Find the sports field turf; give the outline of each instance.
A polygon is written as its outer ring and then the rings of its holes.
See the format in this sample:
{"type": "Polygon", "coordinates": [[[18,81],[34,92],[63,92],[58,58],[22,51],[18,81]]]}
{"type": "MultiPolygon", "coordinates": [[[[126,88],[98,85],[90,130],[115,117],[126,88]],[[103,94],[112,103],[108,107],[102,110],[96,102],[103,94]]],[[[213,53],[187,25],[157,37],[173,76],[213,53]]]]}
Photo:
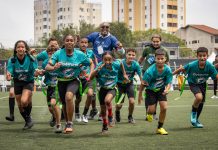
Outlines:
{"type": "MultiPolygon", "coordinates": [[[[0,150],[12,149],[23,150],[27,149],[30,150],[41,150],[48,149],[57,150],[80,149],[91,149],[95,150],[100,149],[108,149],[112,150],[127,149],[181,149],[218,149],[218,99],[211,99],[212,91],[208,91],[207,96],[206,103],[199,120],[204,124],[204,128],[198,129],[191,127],[190,118],[191,105],[193,101],[193,96],[189,91],[185,91],[180,99],[178,99],[179,95],[179,91],[172,91],[168,96],[169,107],[167,112],[167,116],[164,127],[169,133],[169,135],[161,136],[163,135],[156,135],[155,132],[157,125],[157,120],[151,123],[144,121],[145,115],[145,110],[144,105],[138,106],[137,104],[134,113],[134,117],[136,121],[136,125],[128,124],[127,121],[128,110],[127,103],[127,99],[121,111],[121,123],[115,125],[115,127],[109,128],[109,133],[106,135],[100,135],[102,124],[96,120],[92,120],[87,124],[80,123],[80,125],[74,121],[74,127],[75,131],[71,135],[59,134],[55,134],[48,123],[50,116],[46,104],[45,98],[41,92],[34,93],[33,100],[33,105],[32,116],[35,123],[33,128],[27,131],[23,131],[24,122],[16,106],[15,113],[15,122],[9,122],[5,120],[5,116],[9,114],[7,93],[0,93],[0,150]]],[[[84,98],[80,110],[82,113],[84,104],[84,98]]]]}

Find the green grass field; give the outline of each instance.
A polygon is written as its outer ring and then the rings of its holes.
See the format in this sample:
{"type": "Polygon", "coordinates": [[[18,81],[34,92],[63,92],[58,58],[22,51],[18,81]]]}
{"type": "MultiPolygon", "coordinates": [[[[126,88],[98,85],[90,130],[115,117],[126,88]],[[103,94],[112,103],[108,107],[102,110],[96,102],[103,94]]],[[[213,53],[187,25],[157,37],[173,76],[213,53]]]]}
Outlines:
{"type": "MultiPolygon", "coordinates": [[[[92,120],[87,124],[79,124],[74,121],[74,127],[75,131],[71,135],[59,134],[55,134],[48,123],[50,116],[46,104],[45,98],[41,92],[34,93],[33,98],[33,105],[32,116],[35,123],[33,128],[27,131],[23,131],[24,122],[16,106],[15,113],[15,122],[9,122],[5,120],[5,116],[9,114],[7,93],[0,93],[0,150],[13,149],[23,150],[28,149],[34,150],[49,149],[55,150],[68,149],[111,149],[115,150],[120,149],[196,149],[218,149],[218,139],[217,141],[218,133],[218,99],[215,100],[210,98],[212,95],[212,91],[208,91],[207,96],[206,103],[199,120],[204,124],[204,128],[198,129],[191,127],[189,118],[190,118],[191,105],[193,101],[193,96],[189,91],[185,91],[180,99],[175,100],[179,95],[179,91],[173,91],[168,96],[168,106],[167,116],[164,127],[169,133],[169,135],[161,136],[163,135],[156,135],[155,132],[157,125],[157,120],[151,123],[144,121],[145,115],[145,109],[143,105],[139,106],[137,104],[134,113],[134,117],[136,121],[136,125],[128,124],[127,121],[128,110],[127,103],[127,99],[121,112],[122,121],[114,127],[110,128],[108,135],[100,135],[102,124],[96,120],[92,120]]],[[[82,101],[80,112],[82,112],[84,104],[84,100],[82,101]]]]}

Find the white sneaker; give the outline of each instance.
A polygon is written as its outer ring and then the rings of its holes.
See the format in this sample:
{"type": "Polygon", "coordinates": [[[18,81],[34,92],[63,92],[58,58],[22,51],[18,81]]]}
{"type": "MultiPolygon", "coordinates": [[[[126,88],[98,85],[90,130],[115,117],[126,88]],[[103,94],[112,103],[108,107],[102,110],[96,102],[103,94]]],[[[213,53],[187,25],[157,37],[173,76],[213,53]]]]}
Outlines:
{"type": "Polygon", "coordinates": [[[213,95],[211,98],[214,99],[218,96],[213,95]]]}
{"type": "Polygon", "coordinates": [[[76,113],[75,116],[75,118],[77,122],[81,122],[82,121],[81,116],[79,113],[76,113]]]}
{"type": "Polygon", "coordinates": [[[87,115],[82,115],[82,120],[84,123],[88,123],[88,119],[87,115]]]}

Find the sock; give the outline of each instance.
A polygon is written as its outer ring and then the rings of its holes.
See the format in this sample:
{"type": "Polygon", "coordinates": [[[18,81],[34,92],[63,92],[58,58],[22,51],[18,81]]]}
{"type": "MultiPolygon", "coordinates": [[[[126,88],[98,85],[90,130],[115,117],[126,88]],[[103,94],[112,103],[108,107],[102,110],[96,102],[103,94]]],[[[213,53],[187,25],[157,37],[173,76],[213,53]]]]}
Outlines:
{"type": "Polygon", "coordinates": [[[108,122],[105,116],[103,119],[103,125],[107,125],[108,123],[108,122]]]}
{"type": "Polygon", "coordinates": [[[192,104],[192,112],[197,112],[197,109],[199,108],[195,108],[192,104]]]}
{"type": "Polygon", "coordinates": [[[204,104],[205,103],[200,103],[198,108],[197,111],[197,119],[198,119],[202,111],[204,104]]]}
{"type": "Polygon", "coordinates": [[[85,116],[87,113],[89,109],[89,108],[84,107],[83,115],[85,116]]]}
{"type": "Polygon", "coordinates": [[[15,98],[13,97],[14,98],[9,98],[9,106],[10,112],[10,116],[14,116],[14,110],[15,102],[15,98]]]}
{"type": "Polygon", "coordinates": [[[27,120],[27,116],[25,110],[22,112],[20,112],[21,116],[23,117],[26,122],[27,120]]]}
{"type": "Polygon", "coordinates": [[[113,116],[112,109],[112,105],[111,103],[109,108],[108,106],[108,117],[112,117],[113,116]]]}
{"type": "Polygon", "coordinates": [[[79,111],[79,107],[75,107],[75,113],[77,113],[78,115],[79,111]]]}
{"type": "Polygon", "coordinates": [[[159,122],[158,123],[158,129],[162,128],[163,127],[163,123],[159,122]]]}
{"type": "Polygon", "coordinates": [[[132,119],[132,115],[128,115],[128,119],[129,118],[131,117],[132,119]]]}
{"type": "Polygon", "coordinates": [[[29,103],[27,107],[24,108],[25,112],[26,110],[26,115],[29,116],[30,116],[30,114],[32,110],[32,103],[33,102],[29,103]]]}

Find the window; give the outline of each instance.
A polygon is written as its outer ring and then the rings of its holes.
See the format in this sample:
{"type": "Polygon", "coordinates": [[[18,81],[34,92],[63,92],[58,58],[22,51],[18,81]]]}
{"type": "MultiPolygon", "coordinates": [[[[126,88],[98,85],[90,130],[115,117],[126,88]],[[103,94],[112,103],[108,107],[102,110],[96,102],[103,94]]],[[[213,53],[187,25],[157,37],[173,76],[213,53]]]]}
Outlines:
{"type": "Polygon", "coordinates": [[[129,17],[129,20],[132,20],[132,17],[129,17]]]}
{"type": "Polygon", "coordinates": [[[47,21],[47,18],[43,18],[43,21],[47,21]]]}
{"type": "Polygon", "coordinates": [[[167,26],[170,27],[177,27],[177,23],[167,23],[167,26]]]}
{"type": "Polygon", "coordinates": [[[47,10],[43,10],[43,14],[47,14],[47,10]]]}
{"type": "Polygon", "coordinates": [[[177,10],[177,6],[173,5],[167,5],[167,8],[170,9],[177,10]]]}
{"type": "Polygon", "coordinates": [[[129,3],[132,3],[132,0],[129,0],[129,3]]]}
{"type": "Polygon", "coordinates": [[[215,36],[215,43],[218,43],[218,36],[215,36]]]}
{"type": "Polygon", "coordinates": [[[161,14],[161,18],[164,18],[164,14],[161,14]]]}
{"type": "Polygon", "coordinates": [[[167,17],[170,18],[177,18],[177,15],[175,14],[167,14],[167,17]]]}
{"type": "Polygon", "coordinates": [[[181,20],[183,20],[183,16],[181,16],[181,20]]]}
{"type": "Polygon", "coordinates": [[[192,43],[192,44],[196,44],[197,42],[197,40],[193,40],[192,43]]]}
{"type": "Polygon", "coordinates": [[[161,9],[164,9],[164,5],[161,5],[161,9]]]}
{"type": "Polygon", "coordinates": [[[145,15],[145,20],[147,17],[147,15],[145,15]]]}
{"type": "Polygon", "coordinates": [[[47,25],[43,25],[43,29],[47,29],[47,25]]]}
{"type": "Polygon", "coordinates": [[[161,26],[164,27],[164,23],[162,23],[161,26]]]}
{"type": "Polygon", "coordinates": [[[129,12],[132,12],[132,9],[129,9],[129,12]]]}
{"type": "Polygon", "coordinates": [[[170,51],[170,55],[175,55],[175,51],[170,51]]]}
{"type": "Polygon", "coordinates": [[[147,24],[145,24],[146,29],[147,28],[147,24]]]}
{"type": "Polygon", "coordinates": [[[147,10],[147,6],[145,6],[145,10],[147,10]]]}

